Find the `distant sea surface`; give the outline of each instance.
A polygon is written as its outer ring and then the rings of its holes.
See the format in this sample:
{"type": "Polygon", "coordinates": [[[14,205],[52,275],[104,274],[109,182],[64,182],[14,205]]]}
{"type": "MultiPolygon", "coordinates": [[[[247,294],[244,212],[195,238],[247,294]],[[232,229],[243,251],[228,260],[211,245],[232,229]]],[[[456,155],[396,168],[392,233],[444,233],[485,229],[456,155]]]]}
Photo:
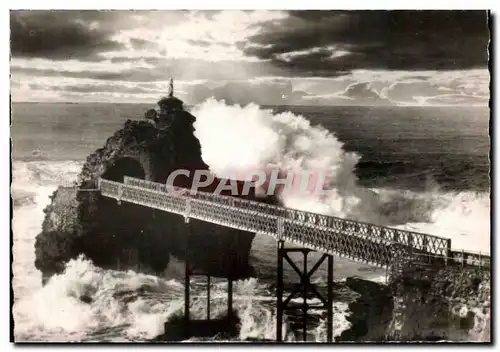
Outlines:
{"type": "MultiPolygon", "coordinates": [[[[41,287],[40,273],[34,267],[34,238],[40,232],[43,215],[42,209],[50,202],[48,197],[61,181],[75,179],[88,155],[105,144],[106,140],[129,119],[142,119],[145,111],[154,105],[142,104],[70,104],[14,103],[12,107],[12,141],[14,217],[13,280],[15,299],[14,313],[16,340],[110,340],[114,341],[150,339],[162,332],[164,320],[182,309],[182,287],[177,278],[157,278],[142,274],[104,271],[83,258],[70,262],[65,274],[52,279],[45,287],[41,287]],[[121,290],[133,291],[145,286],[152,287],[153,293],[136,293],[134,300],[121,298],[116,293],[121,290]],[[74,298],[87,291],[96,293],[92,304],[86,304],[74,298]]],[[[388,191],[440,198],[440,206],[433,209],[435,222],[421,224],[408,224],[408,228],[452,238],[457,247],[489,252],[490,166],[489,109],[476,107],[345,107],[273,106],[267,108],[277,112],[286,110],[305,117],[314,125],[320,125],[332,132],[344,145],[344,150],[357,152],[361,158],[356,168],[357,183],[381,194],[388,191]]],[[[252,248],[253,263],[258,277],[236,283],[235,308],[243,322],[240,338],[274,338],[273,297],[269,290],[275,270],[275,245],[272,239],[257,235],[252,248]]],[[[340,259],[335,262],[335,277],[337,281],[353,274],[375,280],[384,273],[340,259]]],[[[335,309],[336,323],[335,336],[348,326],[346,304],[338,303],[335,309]]],[[[223,311],[225,282],[215,282],[214,309],[223,311]]],[[[324,328],[317,327],[311,333],[311,339],[322,340],[325,335],[324,328]]],[[[395,207],[394,212],[414,211],[395,207]]],[[[197,314],[202,314],[202,303],[194,303],[199,305],[197,314]]],[[[290,270],[286,273],[290,278],[294,271],[290,270]]]]}
{"type": "MultiPolygon", "coordinates": [[[[408,188],[423,188],[430,177],[445,189],[489,191],[489,152],[490,148],[489,129],[489,109],[480,107],[325,107],[290,106],[286,107],[267,107],[277,111],[288,110],[304,116],[314,124],[319,124],[333,132],[345,145],[346,150],[358,152],[362,157],[358,167],[358,174],[362,183],[368,186],[389,185],[408,188]]],[[[145,111],[153,106],[141,104],[71,104],[17,103],[12,108],[13,161],[52,160],[69,160],[82,161],[92,152],[103,145],[107,139],[128,119],[142,118],[145,111]]]]}

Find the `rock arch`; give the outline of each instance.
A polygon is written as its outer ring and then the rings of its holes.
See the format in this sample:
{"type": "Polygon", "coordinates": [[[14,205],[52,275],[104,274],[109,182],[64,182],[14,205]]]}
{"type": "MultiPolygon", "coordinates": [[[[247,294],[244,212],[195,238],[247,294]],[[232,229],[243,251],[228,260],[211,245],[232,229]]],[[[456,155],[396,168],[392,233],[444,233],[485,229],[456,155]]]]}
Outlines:
{"type": "Polygon", "coordinates": [[[112,166],[108,167],[107,169],[101,176],[109,180],[120,182],[124,182],[124,177],[127,176],[144,179],[146,175],[143,165],[140,160],[140,159],[128,157],[123,157],[118,159],[113,162],[112,166]]]}

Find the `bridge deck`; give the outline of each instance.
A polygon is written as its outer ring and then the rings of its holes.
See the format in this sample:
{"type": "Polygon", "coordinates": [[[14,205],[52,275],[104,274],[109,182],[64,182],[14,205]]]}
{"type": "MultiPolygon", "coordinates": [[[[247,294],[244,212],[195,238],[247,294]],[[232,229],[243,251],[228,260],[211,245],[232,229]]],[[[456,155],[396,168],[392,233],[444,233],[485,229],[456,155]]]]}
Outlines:
{"type": "MultiPolygon", "coordinates": [[[[129,177],[125,177],[123,183],[103,179],[99,179],[99,189],[103,196],[184,216],[240,230],[268,235],[280,240],[295,243],[307,248],[348,258],[352,260],[386,268],[391,266],[397,254],[402,248],[413,253],[419,253],[434,257],[454,257],[451,247],[451,240],[431,235],[380,226],[266,204],[254,201],[202,192],[192,192],[187,189],[175,188],[173,192],[168,192],[166,185],[159,183],[129,177]]],[[[468,253],[468,258],[474,264],[484,265],[485,255],[476,258],[475,254],[468,253]]],[[[460,251],[458,257],[465,252],[460,251]]]]}

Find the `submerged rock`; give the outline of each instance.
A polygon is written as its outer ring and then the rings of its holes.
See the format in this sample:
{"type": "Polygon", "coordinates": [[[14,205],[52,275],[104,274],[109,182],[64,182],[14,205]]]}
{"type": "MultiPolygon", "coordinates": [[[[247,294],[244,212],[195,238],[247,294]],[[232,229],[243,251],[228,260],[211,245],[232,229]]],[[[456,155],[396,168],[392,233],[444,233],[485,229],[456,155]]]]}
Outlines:
{"type": "Polygon", "coordinates": [[[164,334],[158,336],[152,341],[161,342],[159,341],[172,342],[181,341],[194,338],[194,341],[203,341],[203,339],[207,339],[207,341],[226,340],[234,340],[239,334],[239,329],[241,322],[233,310],[232,313],[218,318],[214,318],[210,320],[206,319],[195,319],[191,320],[187,323],[183,316],[174,316],[164,324],[164,334]]]}

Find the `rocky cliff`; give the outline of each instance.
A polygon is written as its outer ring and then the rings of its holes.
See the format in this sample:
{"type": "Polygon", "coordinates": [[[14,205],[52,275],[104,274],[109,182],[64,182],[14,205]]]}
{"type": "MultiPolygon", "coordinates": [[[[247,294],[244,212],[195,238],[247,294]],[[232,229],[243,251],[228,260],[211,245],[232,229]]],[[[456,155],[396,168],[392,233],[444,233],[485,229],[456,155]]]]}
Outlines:
{"type": "Polygon", "coordinates": [[[436,267],[428,266],[418,266],[408,267],[391,285],[394,296],[394,310],[390,328],[386,337],[399,340],[439,340],[487,342],[491,341],[490,329],[491,303],[491,272],[489,268],[481,268],[470,266],[464,266],[454,263],[454,265],[436,267]]]}
{"type": "Polygon", "coordinates": [[[346,285],[356,294],[349,304],[350,315],[347,319],[351,324],[350,328],[343,332],[335,341],[413,341],[417,342],[428,341],[491,342],[491,304],[490,290],[491,286],[491,274],[490,270],[455,265],[443,267],[409,267],[388,286],[355,278],[347,278],[346,285]]]}
{"type": "MultiPolygon", "coordinates": [[[[98,192],[86,191],[60,187],[52,196],[51,203],[45,210],[45,218],[42,231],[36,238],[36,267],[41,270],[45,278],[62,271],[67,261],[83,253],[97,265],[106,268],[133,269],[145,272],[161,274],[168,264],[171,254],[182,260],[188,256],[193,269],[206,272],[213,276],[240,278],[249,275],[248,255],[254,234],[247,233],[191,220],[191,235],[188,245],[184,221],[180,216],[125,203],[118,205],[116,201],[102,197],[98,192]]],[[[166,124],[157,125],[148,121],[127,121],[123,127],[107,140],[104,146],[88,156],[80,174],[77,187],[81,189],[95,189],[99,177],[122,182],[125,175],[164,183],[169,175],[175,169],[209,169],[201,157],[200,143],[193,134],[195,117],[182,109],[166,124]]],[[[180,179],[178,186],[190,186],[192,179],[180,179]]],[[[205,190],[213,190],[218,181],[205,190]]]]}

